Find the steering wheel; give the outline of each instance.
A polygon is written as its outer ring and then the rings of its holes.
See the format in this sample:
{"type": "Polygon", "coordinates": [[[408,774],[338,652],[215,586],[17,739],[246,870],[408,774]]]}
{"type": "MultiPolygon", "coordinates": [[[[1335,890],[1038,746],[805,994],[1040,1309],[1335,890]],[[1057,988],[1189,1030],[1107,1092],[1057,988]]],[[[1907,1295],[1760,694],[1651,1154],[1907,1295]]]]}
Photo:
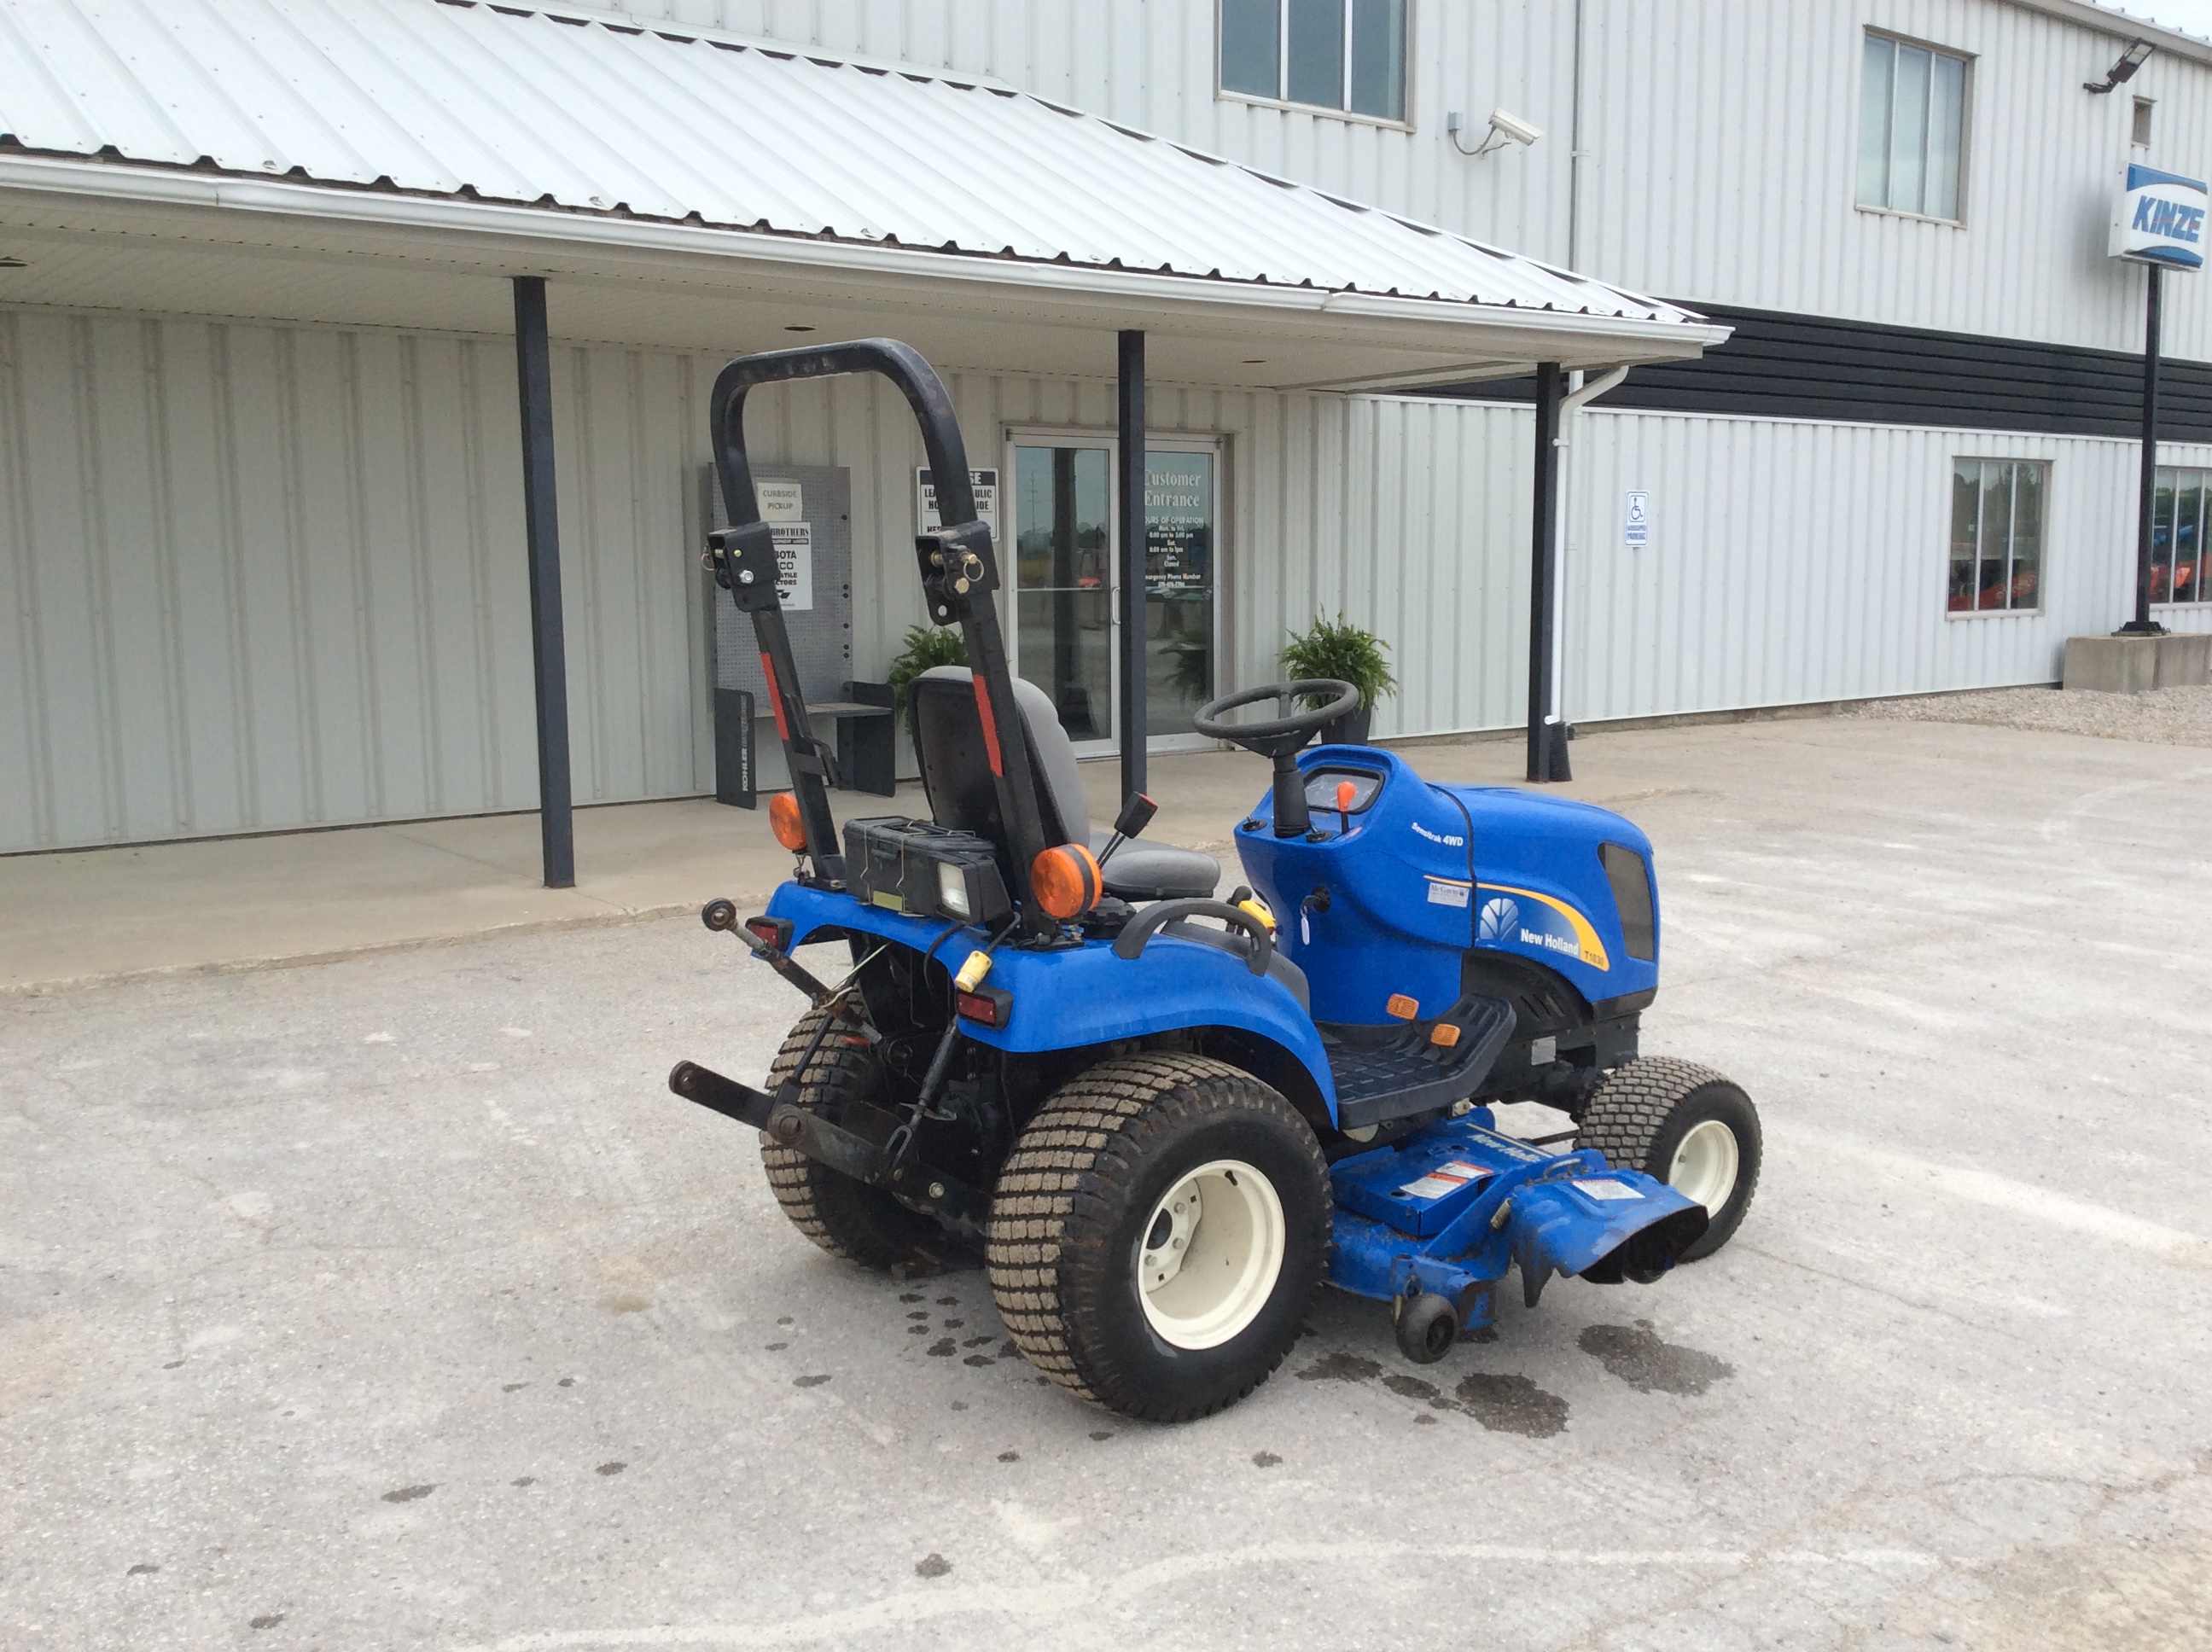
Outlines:
{"type": "Polygon", "coordinates": [[[1358,708],[1361,694],[1354,685],[1337,679],[1306,679],[1259,686],[1217,699],[1201,707],[1193,718],[1194,727],[1202,735],[1233,744],[1258,755],[1275,758],[1286,756],[1303,748],[1316,733],[1358,708]],[[1334,692],[1336,697],[1326,705],[1270,720],[1241,724],[1222,720],[1227,712],[1264,701],[1318,695],[1334,692]]]}
{"type": "Polygon", "coordinates": [[[1305,679],[1260,686],[1212,701],[1200,708],[1192,720],[1200,734],[1228,742],[1273,760],[1273,835],[1285,838],[1308,834],[1313,827],[1295,754],[1328,724],[1356,709],[1361,698],[1358,688],[1338,679],[1305,679]],[[1262,721],[1238,725],[1223,720],[1224,714],[1265,700],[1327,695],[1336,695],[1327,705],[1262,721]]]}

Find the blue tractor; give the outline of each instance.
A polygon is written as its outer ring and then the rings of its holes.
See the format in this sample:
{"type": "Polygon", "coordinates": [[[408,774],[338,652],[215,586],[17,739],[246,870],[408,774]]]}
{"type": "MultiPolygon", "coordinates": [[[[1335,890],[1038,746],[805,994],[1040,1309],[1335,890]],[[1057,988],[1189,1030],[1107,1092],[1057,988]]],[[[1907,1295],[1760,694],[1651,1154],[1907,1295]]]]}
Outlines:
{"type": "Polygon", "coordinates": [[[714,574],[753,621],[793,789],[771,799],[771,826],[798,860],[763,915],[744,919],[724,900],[702,913],[811,999],[757,1090],[687,1061],[671,1073],[675,1094],[760,1129],[769,1181],[793,1224],[827,1252],[898,1275],[980,1251],[1012,1341],[1040,1371],[1077,1394],[1133,1418],[1176,1421],[1212,1413],[1248,1395],[1288,1354],[1323,1283],[1389,1304],[1401,1351],[1425,1364],[1495,1318],[1498,1291],[1516,1267],[1529,1308],[1553,1274],[1644,1283],[1723,1244],[1743,1218],[1760,1168],[1760,1126],[1745,1092],[1715,1071],[1638,1052],[1638,1017],[1656,993],[1659,916],[1647,837],[1611,811],[1509,788],[1432,786],[1388,750],[1311,740],[1357,701],[1341,682],[1269,683],[1206,706],[1197,729],[1271,758],[1273,785],[1234,829],[1247,884],[1218,901],[1218,865],[1201,853],[1136,842],[1152,805],[1132,797],[1109,832],[1091,828],[1070,743],[1044,694],[1012,675],[993,598],[1001,574],[947,395],[927,362],[902,343],[875,340],[744,356],[725,367],[713,396],[714,453],[731,524],[709,541],[714,574]],[[971,666],[929,671],[909,687],[911,727],[931,817],[832,820],[832,753],[811,731],[777,596],[775,547],[758,510],[742,430],[746,393],[757,385],[860,371],[890,377],[919,418],[944,525],[915,543],[931,618],[963,631],[971,666]],[[1564,1111],[1576,1128],[1534,1142],[1500,1131],[1492,1106],[1530,1100],[1564,1111]],[[850,971],[825,983],[793,958],[793,946],[825,940],[849,948],[850,971]]]}

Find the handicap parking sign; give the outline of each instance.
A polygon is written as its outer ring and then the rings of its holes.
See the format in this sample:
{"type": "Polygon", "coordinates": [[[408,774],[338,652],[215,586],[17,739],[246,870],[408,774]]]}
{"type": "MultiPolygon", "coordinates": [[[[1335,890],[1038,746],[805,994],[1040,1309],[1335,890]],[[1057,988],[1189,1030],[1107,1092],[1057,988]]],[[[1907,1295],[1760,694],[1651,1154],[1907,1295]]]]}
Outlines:
{"type": "Polygon", "coordinates": [[[1642,549],[1649,544],[1650,532],[1649,492],[1632,490],[1626,493],[1624,539],[1625,545],[1631,549],[1642,549]]]}

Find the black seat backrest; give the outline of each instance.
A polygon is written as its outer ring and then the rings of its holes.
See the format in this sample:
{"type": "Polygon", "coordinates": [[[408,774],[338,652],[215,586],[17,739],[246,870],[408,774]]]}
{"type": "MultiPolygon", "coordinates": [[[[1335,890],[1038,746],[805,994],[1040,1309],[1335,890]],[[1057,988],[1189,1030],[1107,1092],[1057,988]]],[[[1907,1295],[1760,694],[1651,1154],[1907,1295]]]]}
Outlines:
{"type": "MultiPolygon", "coordinates": [[[[912,734],[923,785],[936,824],[982,835],[998,847],[1009,873],[1012,872],[1010,850],[985,745],[970,668],[939,666],[919,674],[908,686],[912,734]]],[[[1018,677],[1013,686],[1026,732],[1045,842],[1090,844],[1090,823],[1073,745],[1044,691],[1018,677]]]]}

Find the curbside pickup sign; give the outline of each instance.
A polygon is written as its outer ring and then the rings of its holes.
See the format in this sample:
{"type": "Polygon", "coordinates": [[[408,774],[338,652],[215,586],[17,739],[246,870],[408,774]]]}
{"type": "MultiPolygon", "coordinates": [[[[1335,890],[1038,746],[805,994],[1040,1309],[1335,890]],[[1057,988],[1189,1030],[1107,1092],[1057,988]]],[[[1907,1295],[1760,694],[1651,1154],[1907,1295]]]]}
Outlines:
{"type": "Polygon", "coordinates": [[[2206,183],[2131,163],[2126,169],[2108,247],[2110,256],[2184,270],[2201,270],[2205,261],[2208,205],[2212,205],[2206,183]]]}

